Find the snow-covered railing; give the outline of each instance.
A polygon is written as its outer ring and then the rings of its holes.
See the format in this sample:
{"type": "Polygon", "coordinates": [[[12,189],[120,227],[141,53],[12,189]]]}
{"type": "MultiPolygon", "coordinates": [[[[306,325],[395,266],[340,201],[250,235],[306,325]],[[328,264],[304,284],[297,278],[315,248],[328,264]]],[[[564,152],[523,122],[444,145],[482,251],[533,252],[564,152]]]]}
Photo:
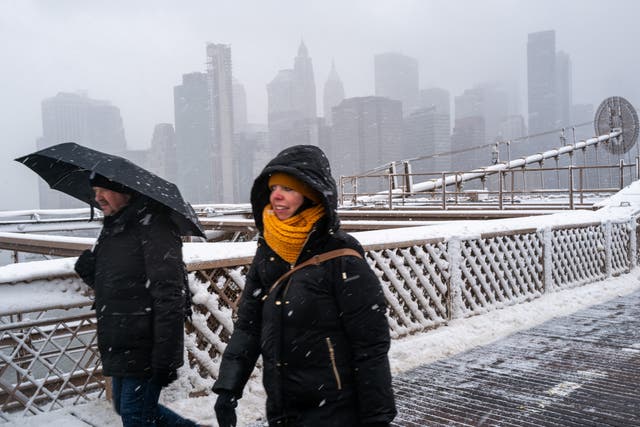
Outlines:
{"type": "MultiPolygon", "coordinates": [[[[366,259],[381,280],[389,308],[388,316],[391,334],[395,338],[437,327],[453,319],[463,318],[536,298],[545,293],[586,284],[630,271],[637,262],[637,220],[640,204],[632,200],[639,187],[633,186],[630,193],[616,198],[597,212],[574,211],[552,215],[491,221],[462,221],[432,226],[353,233],[366,250],[366,259]]],[[[0,413],[22,409],[25,413],[55,408],[67,394],[77,400],[90,399],[101,394],[100,366],[96,356],[94,326],[86,315],[90,300],[85,287],[73,273],[73,258],[0,266],[0,403],[0,413]],[[74,346],[75,360],[64,357],[70,347],[55,340],[60,335],[74,346]]],[[[183,254],[189,268],[194,314],[187,327],[185,343],[188,362],[181,374],[191,385],[194,394],[206,393],[217,375],[220,358],[233,327],[232,319],[255,248],[255,242],[237,243],[186,243],[183,254]]]]}
{"type": "MultiPolygon", "coordinates": [[[[448,186],[482,178],[512,170],[520,169],[532,164],[540,164],[549,159],[557,159],[561,156],[570,155],[591,146],[597,146],[601,143],[606,143],[622,134],[622,130],[614,130],[608,134],[594,137],[568,145],[515,159],[459,173],[442,174],[442,178],[433,178],[423,182],[413,183],[408,195],[401,189],[392,189],[380,191],[373,195],[354,196],[358,202],[365,203],[385,200],[389,198],[405,197],[422,192],[430,192],[448,186]]],[[[342,188],[344,182],[357,180],[358,176],[349,176],[340,178],[342,188]]],[[[389,174],[387,178],[391,181],[394,177],[401,177],[405,174],[389,174]]],[[[366,174],[360,178],[367,178],[366,174]]],[[[385,175],[374,175],[381,177],[385,175]]],[[[571,173],[571,167],[568,172],[571,173]]]]}

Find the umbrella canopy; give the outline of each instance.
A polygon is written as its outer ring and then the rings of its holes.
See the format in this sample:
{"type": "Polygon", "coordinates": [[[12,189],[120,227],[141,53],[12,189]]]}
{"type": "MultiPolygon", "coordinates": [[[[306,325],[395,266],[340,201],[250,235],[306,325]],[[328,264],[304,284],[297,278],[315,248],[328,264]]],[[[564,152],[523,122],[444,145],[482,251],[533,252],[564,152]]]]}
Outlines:
{"type": "Polygon", "coordinates": [[[185,201],[176,185],[131,162],[124,158],[91,149],[72,142],[52,146],[42,150],[14,159],[30,168],[46,181],[52,189],[58,190],[98,208],[94,198],[94,194],[90,186],[89,179],[90,174],[94,172],[125,186],[169,208],[170,216],[173,221],[178,227],[181,235],[199,236],[204,237],[204,232],[195,212],[190,204],[185,201]]]}

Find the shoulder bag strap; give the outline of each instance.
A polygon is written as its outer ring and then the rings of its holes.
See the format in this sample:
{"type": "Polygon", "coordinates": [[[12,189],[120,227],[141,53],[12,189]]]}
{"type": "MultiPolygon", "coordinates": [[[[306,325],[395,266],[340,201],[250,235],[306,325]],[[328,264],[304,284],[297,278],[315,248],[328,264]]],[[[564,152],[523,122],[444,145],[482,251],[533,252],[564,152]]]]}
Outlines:
{"type": "Polygon", "coordinates": [[[353,249],[347,248],[343,248],[330,251],[316,255],[291,269],[278,278],[269,290],[269,294],[284,280],[298,270],[311,265],[318,265],[328,260],[339,257],[346,256],[355,256],[359,258],[363,258],[360,253],[353,249]]]}

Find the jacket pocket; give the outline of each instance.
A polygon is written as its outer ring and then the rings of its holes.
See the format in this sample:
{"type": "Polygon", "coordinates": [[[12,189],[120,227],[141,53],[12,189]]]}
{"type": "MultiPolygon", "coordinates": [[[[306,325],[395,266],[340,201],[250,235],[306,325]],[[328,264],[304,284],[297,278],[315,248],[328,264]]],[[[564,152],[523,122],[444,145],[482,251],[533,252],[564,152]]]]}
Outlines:
{"type": "Polygon", "coordinates": [[[337,389],[340,390],[342,389],[342,384],[340,375],[337,368],[335,356],[335,351],[332,343],[330,337],[325,338],[327,344],[329,355],[330,360],[334,376],[336,381],[337,389]]]}
{"type": "Polygon", "coordinates": [[[153,346],[153,330],[152,317],[150,313],[140,312],[134,312],[132,313],[112,313],[102,316],[98,320],[98,343],[101,348],[105,349],[109,352],[118,352],[123,350],[144,349],[151,349],[153,346]]]}

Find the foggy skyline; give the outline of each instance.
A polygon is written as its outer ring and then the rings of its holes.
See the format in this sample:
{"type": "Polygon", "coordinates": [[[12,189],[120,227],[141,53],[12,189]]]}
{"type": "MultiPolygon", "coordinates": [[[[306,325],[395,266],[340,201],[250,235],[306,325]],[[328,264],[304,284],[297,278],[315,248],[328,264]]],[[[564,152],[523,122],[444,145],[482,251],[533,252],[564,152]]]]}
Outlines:
{"type": "Polygon", "coordinates": [[[520,114],[526,115],[526,46],[528,33],[547,30],[556,31],[556,48],[569,54],[573,68],[573,104],[590,103],[595,107],[607,96],[623,96],[639,109],[640,87],[635,79],[640,75],[640,54],[634,45],[640,38],[640,30],[636,24],[640,3],[632,0],[596,1],[543,0],[423,1],[396,0],[316,1],[194,1],[185,3],[165,0],[128,2],[121,0],[100,3],[77,0],[39,1],[4,0],[0,5],[0,50],[3,60],[0,73],[5,88],[0,107],[3,182],[0,192],[0,210],[37,208],[37,176],[11,159],[35,150],[37,138],[42,135],[41,101],[62,92],[84,91],[93,99],[106,100],[120,109],[129,149],[147,149],[156,123],[173,123],[173,87],[181,83],[183,74],[206,70],[206,42],[230,44],[234,77],[246,88],[249,123],[267,122],[267,84],[280,70],[290,68],[302,39],[313,62],[319,112],[323,111],[321,94],[333,60],[348,97],[374,95],[374,55],[387,52],[398,52],[419,60],[420,88],[442,87],[453,97],[481,82],[498,81],[517,91],[520,114]]]}

